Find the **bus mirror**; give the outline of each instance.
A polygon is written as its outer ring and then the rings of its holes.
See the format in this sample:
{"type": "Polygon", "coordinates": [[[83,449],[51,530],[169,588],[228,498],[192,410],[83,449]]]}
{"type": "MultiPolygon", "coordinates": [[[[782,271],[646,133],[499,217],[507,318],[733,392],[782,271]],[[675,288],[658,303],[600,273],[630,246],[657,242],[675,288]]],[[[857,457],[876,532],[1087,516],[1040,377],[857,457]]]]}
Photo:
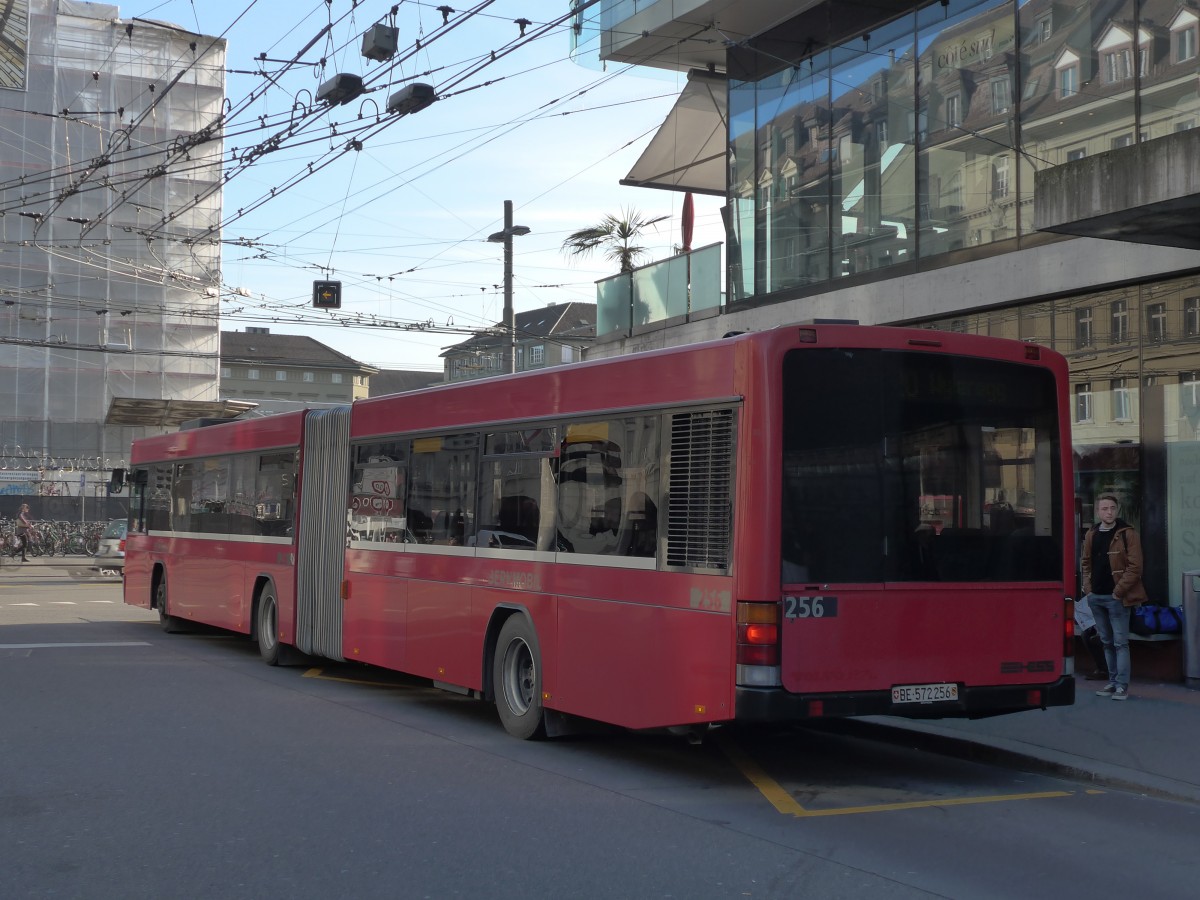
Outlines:
{"type": "Polygon", "coordinates": [[[116,494],[121,493],[124,487],[125,481],[126,470],[122,468],[116,468],[112,470],[108,487],[108,494],[116,494]]]}

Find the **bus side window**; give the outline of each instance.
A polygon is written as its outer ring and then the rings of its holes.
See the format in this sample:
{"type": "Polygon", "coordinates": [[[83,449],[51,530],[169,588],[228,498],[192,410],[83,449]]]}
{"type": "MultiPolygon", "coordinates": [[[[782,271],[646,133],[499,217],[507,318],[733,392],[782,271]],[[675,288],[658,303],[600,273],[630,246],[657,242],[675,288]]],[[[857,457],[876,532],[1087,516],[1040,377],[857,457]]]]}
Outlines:
{"type": "Polygon", "coordinates": [[[559,530],[577,553],[648,558],[656,558],[658,546],[658,513],[660,454],[660,420],[658,416],[632,416],[608,421],[574,423],[567,427],[559,470],[559,530]]]}

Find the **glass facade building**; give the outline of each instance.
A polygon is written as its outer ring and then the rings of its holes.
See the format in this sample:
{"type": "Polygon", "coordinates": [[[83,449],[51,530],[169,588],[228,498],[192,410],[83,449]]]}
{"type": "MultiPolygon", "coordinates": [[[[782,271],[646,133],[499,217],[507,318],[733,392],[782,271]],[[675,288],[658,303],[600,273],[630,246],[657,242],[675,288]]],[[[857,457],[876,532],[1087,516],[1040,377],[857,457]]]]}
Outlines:
{"type": "Polygon", "coordinates": [[[928,5],[864,31],[861,19],[823,14],[800,16],[730,51],[728,58],[730,139],[728,283],[730,306],[827,290],[848,278],[890,277],[946,265],[985,252],[1009,252],[1048,239],[1032,227],[1036,171],[1195,127],[1200,121],[1198,10],[1192,3],[1169,0],[1070,3],[1047,0],[951,0],[928,5]]]}
{"type": "MultiPolygon", "coordinates": [[[[0,144],[0,295],[0,495],[103,495],[109,470],[124,462],[132,439],[157,429],[107,422],[115,398],[164,402],[218,400],[221,174],[225,41],[142,20],[120,20],[117,6],[61,0],[13,0],[4,4],[0,112],[5,138],[0,144]]],[[[49,504],[43,503],[35,514],[46,517],[49,504]]]]}
{"type": "MultiPolygon", "coordinates": [[[[1038,174],[1105,154],[1118,172],[1121,151],[1157,141],[1177,143],[1200,125],[1200,4],[1195,0],[956,0],[873,7],[835,2],[724,8],[725,58],[703,57],[702,43],[670,42],[713,11],[705,0],[673,0],[668,25],[642,32],[667,5],[613,1],[604,25],[626,60],[661,53],[648,64],[670,69],[722,67],[727,77],[726,294],[719,318],[710,323],[687,323],[653,341],[645,334],[597,348],[603,353],[717,337],[729,329],[761,328],[823,316],[985,334],[1038,342],[1066,354],[1070,367],[1078,527],[1094,521],[1094,498],[1109,490],[1122,498],[1121,516],[1141,528],[1147,553],[1147,585],[1153,600],[1180,604],[1184,577],[1200,569],[1200,255],[1193,243],[1140,235],[1131,223],[1127,242],[1065,237],[1035,229],[1038,174]]],[[[1155,171],[1153,181],[1165,184],[1176,172],[1155,171]]],[[[675,166],[691,159],[685,146],[675,166]]]]}

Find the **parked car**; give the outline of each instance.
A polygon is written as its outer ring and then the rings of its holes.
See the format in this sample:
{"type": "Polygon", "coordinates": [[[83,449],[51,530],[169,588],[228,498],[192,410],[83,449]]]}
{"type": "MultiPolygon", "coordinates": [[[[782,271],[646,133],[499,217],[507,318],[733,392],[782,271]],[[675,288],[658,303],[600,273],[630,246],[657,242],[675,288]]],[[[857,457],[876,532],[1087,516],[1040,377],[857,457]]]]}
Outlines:
{"type": "Polygon", "coordinates": [[[125,540],[127,532],[127,519],[114,519],[109,522],[101,536],[97,551],[94,557],[94,567],[102,571],[111,570],[118,574],[123,573],[125,550],[125,540]]]}

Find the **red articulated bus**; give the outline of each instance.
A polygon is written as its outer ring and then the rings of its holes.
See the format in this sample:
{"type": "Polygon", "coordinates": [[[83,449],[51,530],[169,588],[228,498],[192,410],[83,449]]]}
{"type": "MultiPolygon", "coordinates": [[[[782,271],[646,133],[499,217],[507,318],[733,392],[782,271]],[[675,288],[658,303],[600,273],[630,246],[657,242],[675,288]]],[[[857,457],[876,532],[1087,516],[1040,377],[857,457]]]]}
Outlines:
{"type": "Polygon", "coordinates": [[[294,652],[408,672],[448,689],[494,700],[506,730],[521,738],[565,732],[576,716],[636,729],[874,714],[920,717],[977,717],[1073,702],[1073,630],[1067,581],[1074,567],[1066,361],[1033,344],[920,330],[822,324],[786,327],[701,344],[369,399],[346,406],[201,427],[134,443],[132,508],[125,563],[125,602],[157,610],[168,631],[195,621],[251,635],[272,665],[294,652]],[[931,525],[931,497],[947,510],[931,525]],[[1003,498],[1025,498],[1019,516],[1003,498]]]}

